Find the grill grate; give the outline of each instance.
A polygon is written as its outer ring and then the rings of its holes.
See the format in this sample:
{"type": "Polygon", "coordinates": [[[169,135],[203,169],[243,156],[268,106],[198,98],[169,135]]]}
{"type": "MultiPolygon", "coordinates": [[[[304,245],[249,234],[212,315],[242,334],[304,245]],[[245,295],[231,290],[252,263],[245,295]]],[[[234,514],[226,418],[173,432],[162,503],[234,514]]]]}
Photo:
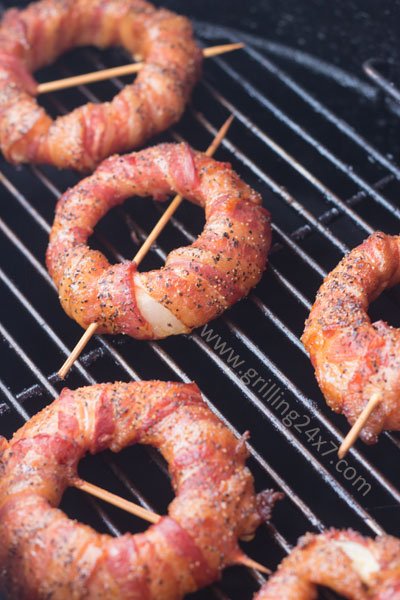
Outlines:
{"type": "MultiPolygon", "coordinates": [[[[398,111],[395,102],[380,103],[381,94],[374,85],[284,46],[200,22],[196,24],[199,39],[204,45],[241,40],[247,43],[245,51],[207,62],[191,107],[178,127],[155,141],[186,139],[197,148],[204,148],[229,111],[237,117],[216,158],[229,160],[244,178],[262,193],[273,215],[274,240],[268,272],[252,294],[223,317],[190,335],[149,343],[127,339],[96,336],[68,378],[70,388],[102,381],[159,378],[198,382],[211,408],[238,434],[251,430],[249,463],[259,490],[270,486],[284,491],[287,497],[277,507],[272,524],[261,527],[254,541],[247,546],[250,556],[274,568],[304,531],[351,526],[367,534],[386,532],[400,535],[400,527],[394,518],[399,504],[398,475],[386,458],[400,449],[400,436],[384,433],[378,446],[370,448],[357,444],[345,461],[337,461],[335,449],[347,428],[344,419],[333,414],[326,406],[317,387],[309,361],[298,337],[322,277],[337,263],[341,255],[378,227],[390,233],[398,233],[400,170],[387,153],[399,151],[394,132],[398,124],[398,111]],[[368,141],[358,131],[368,131],[368,141]]],[[[0,221],[0,251],[9,258],[0,271],[3,318],[1,326],[3,367],[0,394],[1,433],[8,436],[26,419],[57,396],[62,386],[54,374],[82,331],[62,312],[43,261],[56,198],[80,176],[46,167],[13,167],[1,161],[0,172],[3,200],[0,221]]],[[[80,471],[89,480],[162,513],[172,497],[165,466],[156,451],[134,446],[113,457],[110,453],[84,459],[80,471]]],[[[163,208],[147,200],[135,200],[109,214],[98,227],[93,242],[113,260],[128,258],[146,237],[163,208]]],[[[111,533],[142,530],[145,524],[74,490],[67,490],[62,506],[69,514],[111,533]]],[[[184,203],[145,259],[144,269],[159,267],[170,249],[191,242],[201,228],[198,209],[184,203]]],[[[44,80],[121,63],[127,58],[117,50],[100,53],[87,49],[71,53],[43,72],[44,80]]],[[[40,100],[52,114],[65,112],[82,102],[110,98],[123,83],[113,80],[44,97],[40,100]]],[[[249,598],[264,578],[252,571],[237,568],[227,571],[220,584],[193,596],[229,600],[249,598]]],[[[399,293],[392,289],[371,310],[398,324],[399,293]]]]}
{"type": "Polygon", "coordinates": [[[397,77],[398,80],[398,65],[391,61],[386,61],[374,59],[369,59],[363,64],[363,68],[366,74],[387,94],[391,97],[400,102],[400,90],[393,80],[397,77]],[[396,76],[394,75],[395,67],[397,71],[396,76]]]}

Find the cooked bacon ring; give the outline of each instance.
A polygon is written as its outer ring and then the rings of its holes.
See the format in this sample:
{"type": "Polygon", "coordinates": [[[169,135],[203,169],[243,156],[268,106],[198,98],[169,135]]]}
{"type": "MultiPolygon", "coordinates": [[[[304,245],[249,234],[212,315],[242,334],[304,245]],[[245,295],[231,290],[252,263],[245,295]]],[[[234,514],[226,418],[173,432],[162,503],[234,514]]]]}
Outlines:
{"type": "Polygon", "coordinates": [[[367,311],[369,303],[380,295],[382,291],[400,283],[400,236],[390,236],[377,231],[359,246],[350,252],[326,278],[318,293],[306,324],[302,339],[314,365],[318,382],[330,407],[337,412],[342,412],[352,425],[374,392],[378,392],[383,400],[373,412],[361,434],[365,443],[374,443],[382,429],[400,430],[400,331],[381,321],[371,323],[367,311]]]}
{"type": "Polygon", "coordinates": [[[72,168],[83,171],[92,169],[103,159],[113,153],[131,149],[140,145],[151,136],[164,130],[180,118],[193,87],[199,76],[202,55],[194,40],[190,20],[163,9],[157,9],[143,0],[42,0],[31,4],[24,10],[11,9],[5,13],[0,26],[0,147],[7,160],[14,163],[28,162],[49,163],[64,168],[72,168]],[[133,55],[142,55],[145,64],[134,83],[125,87],[112,101],[101,104],[87,104],[53,121],[35,99],[37,85],[30,73],[52,62],[70,48],[89,44],[102,48],[114,45],[121,45],[133,55]]]}
{"type": "Polygon", "coordinates": [[[57,400],[34,417],[15,434],[3,455],[0,465],[0,581],[10,597],[29,600],[51,598],[55,600],[90,599],[172,600],[194,591],[219,577],[221,570],[234,562],[239,552],[237,538],[253,534],[260,521],[251,473],[245,466],[247,449],[208,408],[195,384],[154,382],[103,384],[72,390],[65,389],[57,400]],[[176,496],[169,508],[169,514],[142,534],[128,534],[115,538],[95,532],[92,528],[69,519],[57,506],[65,489],[76,475],[77,464],[86,452],[96,453],[108,448],[115,452],[134,443],[148,444],[159,449],[168,463],[176,496]]]}
{"type": "Polygon", "coordinates": [[[229,164],[217,162],[201,153],[192,151],[186,144],[164,144],[135,153],[108,158],[93,174],[65,193],[58,203],[47,255],[47,266],[58,290],[62,306],[67,313],[86,329],[92,321],[98,323],[98,332],[125,333],[139,339],[161,338],[173,334],[184,333],[218,316],[229,306],[248,293],[259,280],[265,267],[270,241],[269,213],[261,206],[261,197],[233,172],[229,164]],[[111,266],[104,255],[87,247],[86,242],[97,222],[111,208],[121,203],[129,196],[153,196],[159,200],[176,191],[205,209],[206,221],[204,231],[192,245],[175,250],[168,255],[164,269],[138,274],[133,261],[111,266]]]}
{"type": "Polygon", "coordinates": [[[400,598],[400,540],[390,536],[381,536],[373,540],[350,530],[344,531],[331,530],[326,533],[318,535],[308,534],[299,540],[299,544],[281,564],[278,570],[256,595],[254,600],[316,600],[318,596],[318,585],[326,586],[347,599],[352,600],[395,600],[400,598]]]}

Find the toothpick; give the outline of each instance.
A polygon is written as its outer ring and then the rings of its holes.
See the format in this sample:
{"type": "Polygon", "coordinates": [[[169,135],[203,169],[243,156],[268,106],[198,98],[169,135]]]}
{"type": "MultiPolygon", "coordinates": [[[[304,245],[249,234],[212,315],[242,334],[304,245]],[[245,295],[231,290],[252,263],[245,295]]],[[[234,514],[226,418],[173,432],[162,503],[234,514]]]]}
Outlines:
{"type": "Polygon", "coordinates": [[[90,340],[95,333],[97,329],[97,323],[91,323],[84,333],[58,372],[58,376],[63,380],[67,374],[90,340]]]}
{"type": "MultiPolygon", "coordinates": [[[[41,94],[92,83],[104,80],[136,73],[143,67],[144,62],[139,62],[102,70],[43,83],[37,86],[37,93],[41,94]]],[[[206,58],[230,52],[244,47],[244,43],[232,43],[230,44],[220,45],[207,48],[203,50],[203,56],[206,58]]]]}
{"type": "MultiPolygon", "coordinates": [[[[167,223],[182,201],[183,199],[181,195],[177,195],[163,214],[133,259],[133,261],[138,267],[141,262],[149,250],[152,244],[157,238],[167,223]]],[[[58,372],[58,376],[63,380],[70,369],[96,331],[98,324],[93,322],[87,329],[67,359],[58,372]]],[[[205,153],[208,156],[212,156],[220,145],[228,130],[233,120],[233,115],[231,115],[217,133],[213,141],[205,153]]]]}
{"type": "Polygon", "coordinates": [[[382,397],[379,392],[375,392],[371,397],[367,404],[362,411],[355,422],[343,441],[339,449],[338,454],[339,458],[343,458],[356,441],[361,431],[366,424],[370,416],[373,411],[378,405],[382,401],[382,397]]]}
{"type": "Polygon", "coordinates": [[[155,513],[132,502],[122,498],[102,488],[78,478],[73,480],[73,486],[108,503],[113,505],[129,513],[152,523],[157,523],[162,518],[155,513]]]}
{"type": "MultiPolygon", "coordinates": [[[[157,523],[161,520],[161,516],[132,502],[122,498],[102,488],[78,478],[72,481],[74,487],[83,491],[104,501],[143,519],[153,524],[157,523]]],[[[232,564],[240,564],[267,574],[272,573],[269,569],[255,561],[240,551],[233,557],[232,564]]]]}
{"type": "Polygon", "coordinates": [[[255,561],[242,552],[241,551],[234,557],[233,564],[240,564],[256,570],[261,572],[265,574],[271,574],[271,570],[259,563],[255,561]]]}
{"type": "MultiPolygon", "coordinates": [[[[146,521],[156,525],[162,518],[160,515],[135,503],[125,499],[100,487],[85,481],[78,477],[71,481],[72,486],[86,493],[104,501],[146,521]]],[[[272,573],[268,568],[252,559],[239,550],[232,560],[232,564],[240,564],[259,571],[266,574],[272,573]]],[[[0,460],[1,458],[1,453],[7,449],[9,444],[6,439],[0,436],[0,460]]],[[[243,536],[241,540],[252,539],[254,535],[249,536],[243,536]]]]}

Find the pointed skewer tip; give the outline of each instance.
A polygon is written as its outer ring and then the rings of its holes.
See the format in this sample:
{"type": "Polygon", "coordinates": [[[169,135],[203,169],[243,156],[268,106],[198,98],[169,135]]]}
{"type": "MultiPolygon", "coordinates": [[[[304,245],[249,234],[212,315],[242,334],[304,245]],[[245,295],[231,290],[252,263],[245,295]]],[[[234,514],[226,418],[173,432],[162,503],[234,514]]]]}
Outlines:
{"type": "Polygon", "coordinates": [[[341,444],[338,451],[338,456],[341,460],[345,456],[356,441],[360,433],[365,426],[374,409],[379,405],[382,400],[382,395],[378,392],[374,392],[371,396],[367,404],[362,411],[341,444]]]}
{"type": "Polygon", "coordinates": [[[233,562],[233,564],[241,565],[258,571],[268,575],[271,574],[272,571],[263,565],[252,559],[245,554],[241,552],[238,553],[233,562]]]}

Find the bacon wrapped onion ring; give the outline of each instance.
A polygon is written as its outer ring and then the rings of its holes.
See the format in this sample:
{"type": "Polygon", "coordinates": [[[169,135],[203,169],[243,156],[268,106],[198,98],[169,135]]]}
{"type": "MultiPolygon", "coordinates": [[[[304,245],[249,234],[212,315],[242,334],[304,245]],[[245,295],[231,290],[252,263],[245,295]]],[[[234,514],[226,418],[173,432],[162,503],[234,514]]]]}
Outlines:
{"type": "Polygon", "coordinates": [[[6,12],[0,24],[0,147],[7,160],[14,163],[28,162],[49,163],[64,168],[72,168],[83,171],[91,170],[104,158],[114,153],[131,149],[140,145],[151,136],[164,130],[180,118],[193,87],[199,77],[202,55],[194,40],[190,20],[163,9],[157,9],[143,0],[41,0],[22,10],[12,9],[6,12]],[[37,103],[35,98],[37,85],[30,73],[52,62],[64,52],[74,47],[90,44],[101,48],[120,44],[133,55],[141,55],[145,63],[134,83],[125,87],[112,101],[101,104],[87,104],[53,121],[37,103]]]}
{"type": "Polygon", "coordinates": [[[400,600],[400,540],[390,536],[380,536],[373,540],[350,530],[344,531],[331,530],[326,533],[318,535],[308,534],[301,538],[298,545],[281,564],[278,570],[261,589],[253,600],[316,600],[318,596],[318,585],[326,586],[347,599],[352,600],[400,600]]]}
{"type": "Polygon", "coordinates": [[[75,600],[86,599],[175,600],[217,579],[223,568],[238,561],[241,554],[237,539],[252,534],[261,521],[253,488],[253,479],[245,464],[247,453],[245,442],[236,439],[228,429],[206,406],[196,385],[156,382],[101,384],[72,391],[65,389],[57,400],[34,417],[16,433],[0,456],[0,584],[10,598],[22,600],[75,600]],[[115,538],[95,532],[92,528],[69,519],[57,506],[65,489],[76,476],[77,464],[86,452],[96,453],[108,448],[116,452],[133,443],[149,444],[159,449],[168,463],[176,498],[170,503],[168,514],[144,533],[134,535],[128,534],[115,538]]]}
{"type": "Polygon", "coordinates": [[[373,394],[378,393],[382,399],[369,418],[361,433],[361,437],[365,443],[374,443],[382,430],[400,430],[400,330],[390,326],[381,320],[372,324],[367,312],[368,305],[384,291],[400,282],[400,236],[391,236],[377,231],[360,245],[351,251],[326,278],[318,293],[306,324],[302,339],[315,368],[317,380],[329,405],[333,410],[344,414],[350,423],[354,423],[373,394]]]}
{"type": "Polygon", "coordinates": [[[56,285],[64,311],[86,329],[91,323],[98,323],[98,332],[123,333],[139,339],[162,338],[172,334],[186,333],[218,316],[228,307],[247,294],[259,280],[265,267],[271,237],[269,213],[261,206],[261,197],[238,177],[229,164],[217,162],[201,153],[192,151],[186,144],[164,144],[128,155],[112,157],[102,163],[94,173],[62,196],[57,206],[47,254],[47,267],[56,285]],[[103,254],[88,247],[86,242],[98,220],[111,208],[121,203],[129,196],[153,196],[160,201],[174,191],[205,208],[206,224],[203,232],[192,245],[175,250],[168,255],[165,268],[145,273],[138,273],[133,261],[111,266],[103,254]]]}

